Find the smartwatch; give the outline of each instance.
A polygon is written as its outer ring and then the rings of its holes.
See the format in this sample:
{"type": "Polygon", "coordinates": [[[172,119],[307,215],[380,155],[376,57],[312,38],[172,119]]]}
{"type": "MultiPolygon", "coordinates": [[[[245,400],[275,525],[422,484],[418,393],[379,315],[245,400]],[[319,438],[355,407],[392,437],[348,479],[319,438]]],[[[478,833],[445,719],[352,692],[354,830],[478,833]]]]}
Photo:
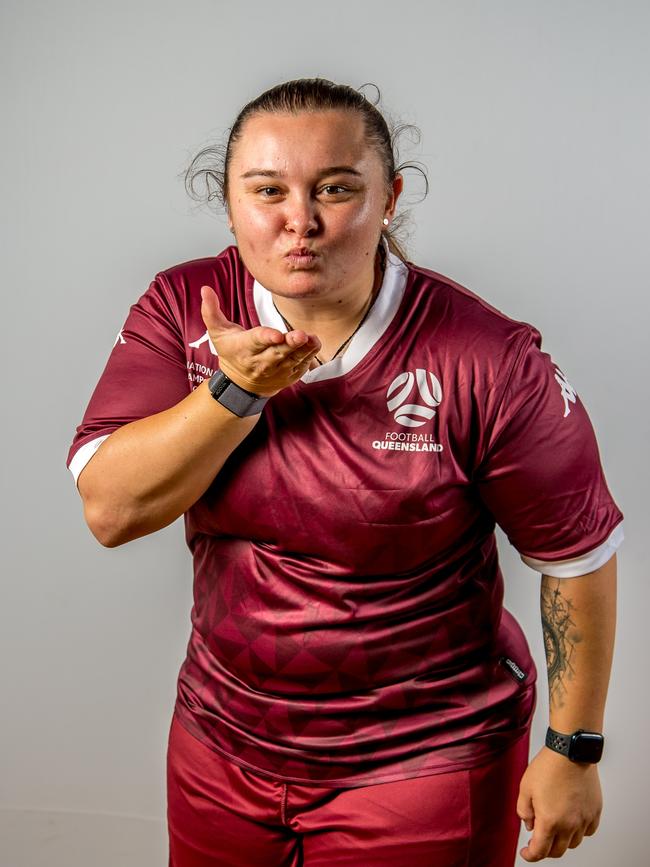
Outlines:
{"type": "Polygon", "coordinates": [[[235,415],[239,417],[245,417],[255,415],[261,412],[268,399],[247,391],[236,384],[222,371],[218,370],[210,379],[208,385],[210,392],[215,400],[235,415]]]}
{"type": "Polygon", "coordinates": [[[571,734],[562,734],[549,727],[546,734],[545,746],[564,755],[573,762],[596,763],[600,761],[603,752],[604,736],[600,733],[588,731],[580,729],[571,734]]]}

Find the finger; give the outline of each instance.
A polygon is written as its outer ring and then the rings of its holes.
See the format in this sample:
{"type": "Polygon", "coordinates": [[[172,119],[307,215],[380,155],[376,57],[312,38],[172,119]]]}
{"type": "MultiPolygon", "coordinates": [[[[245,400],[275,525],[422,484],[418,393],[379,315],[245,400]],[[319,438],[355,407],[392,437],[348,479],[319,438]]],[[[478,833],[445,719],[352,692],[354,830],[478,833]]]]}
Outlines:
{"type": "Polygon", "coordinates": [[[253,347],[253,351],[257,352],[261,352],[272,346],[281,351],[275,354],[280,358],[292,351],[291,347],[287,346],[285,339],[285,335],[277,329],[265,326],[260,326],[251,330],[251,334],[253,347]]]}
{"type": "Polygon", "coordinates": [[[285,341],[292,349],[296,349],[309,343],[310,339],[308,334],[306,332],[299,330],[293,330],[295,331],[290,331],[285,334],[285,341]]]}
{"type": "Polygon", "coordinates": [[[229,321],[222,311],[220,305],[217,294],[210,286],[201,286],[201,293],[202,302],[201,309],[201,315],[206,326],[212,337],[216,337],[222,332],[234,329],[241,330],[241,327],[229,321]]]}
{"type": "Polygon", "coordinates": [[[290,357],[294,364],[305,362],[309,362],[317,356],[320,351],[320,342],[314,346],[309,344],[292,353],[290,357]]]}
{"type": "Polygon", "coordinates": [[[534,811],[532,806],[532,802],[530,798],[520,793],[516,807],[517,814],[524,823],[527,831],[532,831],[534,827],[534,811]]]}
{"type": "Polygon", "coordinates": [[[580,831],[576,831],[568,845],[568,848],[573,849],[580,845],[584,837],[584,833],[581,829],[580,831]]]}
{"type": "Polygon", "coordinates": [[[293,348],[291,359],[295,361],[301,361],[309,358],[313,358],[321,349],[321,341],[314,335],[310,335],[301,331],[288,332],[285,336],[287,344],[293,348]]]}
{"type": "Polygon", "coordinates": [[[572,832],[561,834],[556,834],[553,844],[549,852],[549,857],[556,858],[562,857],[568,848],[572,838],[572,832]]]}
{"type": "Polygon", "coordinates": [[[524,860],[531,862],[539,861],[548,856],[551,849],[554,843],[555,836],[550,827],[544,826],[538,819],[535,824],[533,835],[529,841],[527,846],[519,851],[524,860]]]}
{"type": "Polygon", "coordinates": [[[311,361],[309,360],[297,363],[292,369],[292,374],[295,378],[299,378],[303,376],[310,368],[311,361]]]}

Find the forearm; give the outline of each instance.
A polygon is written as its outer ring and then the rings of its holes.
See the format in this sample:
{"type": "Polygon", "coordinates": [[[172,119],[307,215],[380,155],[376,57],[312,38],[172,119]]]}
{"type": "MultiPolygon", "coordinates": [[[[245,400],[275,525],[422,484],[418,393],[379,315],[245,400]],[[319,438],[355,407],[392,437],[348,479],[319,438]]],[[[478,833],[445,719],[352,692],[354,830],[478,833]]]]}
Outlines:
{"type": "Polygon", "coordinates": [[[78,478],[78,488],[83,500],[86,522],[101,544],[113,547],[162,528],[184,513],[206,490],[232,452],[254,427],[260,416],[239,418],[214,400],[208,390],[208,384],[205,380],[196,390],[170,409],[125,425],[114,432],[104,441],[78,478]]]}
{"type": "Polygon", "coordinates": [[[560,579],[542,575],[541,588],[541,612],[548,671],[550,726],[559,732],[570,733],[579,728],[601,732],[603,728],[604,713],[613,653],[616,619],[616,555],[596,571],[576,578],[560,579]]]}

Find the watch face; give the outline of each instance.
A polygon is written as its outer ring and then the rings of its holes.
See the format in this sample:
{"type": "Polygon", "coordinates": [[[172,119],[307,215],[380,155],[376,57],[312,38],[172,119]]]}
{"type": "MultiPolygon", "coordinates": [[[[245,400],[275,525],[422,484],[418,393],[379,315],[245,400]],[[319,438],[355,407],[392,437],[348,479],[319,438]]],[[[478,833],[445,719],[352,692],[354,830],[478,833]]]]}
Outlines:
{"type": "Polygon", "coordinates": [[[569,749],[569,756],[573,761],[594,763],[599,761],[602,755],[603,749],[604,739],[602,735],[597,733],[583,732],[573,734],[569,749]]]}

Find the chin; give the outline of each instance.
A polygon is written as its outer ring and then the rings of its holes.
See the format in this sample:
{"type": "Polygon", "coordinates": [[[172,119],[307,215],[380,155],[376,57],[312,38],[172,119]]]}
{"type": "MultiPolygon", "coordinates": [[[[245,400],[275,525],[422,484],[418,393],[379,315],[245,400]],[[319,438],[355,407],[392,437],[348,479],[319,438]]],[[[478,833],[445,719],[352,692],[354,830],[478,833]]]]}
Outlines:
{"type": "Polygon", "coordinates": [[[273,293],[285,298],[312,297],[320,295],[326,289],[321,276],[307,271],[293,271],[283,276],[274,277],[269,280],[268,284],[261,280],[260,282],[273,293]]]}
{"type": "Polygon", "coordinates": [[[285,283],[278,288],[270,288],[269,290],[273,294],[287,299],[310,298],[318,297],[322,294],[322,289],[315,287],[287,287],[285,283]]]}

